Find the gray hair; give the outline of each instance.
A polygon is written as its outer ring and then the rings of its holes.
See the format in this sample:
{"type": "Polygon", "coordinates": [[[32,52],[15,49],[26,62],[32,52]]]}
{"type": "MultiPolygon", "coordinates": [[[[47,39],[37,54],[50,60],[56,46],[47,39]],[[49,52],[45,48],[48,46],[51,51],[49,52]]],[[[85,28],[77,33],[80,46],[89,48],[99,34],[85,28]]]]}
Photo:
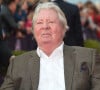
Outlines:
{"type": "Polygon", "coordinates": [[[51,2],[46,2],[44,3],[40,3],[36,8],[34,14],[33,19],[32,23],[33,21],[33,29],[35,24],[35,23],[37,19],[39,13],[41,9],[52,9],[56,11],[58,15],[59,19],[64,27],[65,33],[67,29],[68,30],[69,27],[68,27],[65,15],[64,14],[62,11],[55,3],[51,2]]]}

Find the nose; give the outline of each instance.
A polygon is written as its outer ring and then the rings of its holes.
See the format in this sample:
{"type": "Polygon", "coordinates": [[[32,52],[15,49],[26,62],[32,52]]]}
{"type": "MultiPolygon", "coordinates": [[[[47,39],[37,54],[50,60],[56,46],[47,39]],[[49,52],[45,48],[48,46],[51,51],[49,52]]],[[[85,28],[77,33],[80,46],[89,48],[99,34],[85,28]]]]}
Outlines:
{"type": "Polygon", "coordinates": [[[47,22],[43,23],[43,27],[42,25],[43,29],[44,29],[48,30],[50,27],[48,23],[47,22]]]}

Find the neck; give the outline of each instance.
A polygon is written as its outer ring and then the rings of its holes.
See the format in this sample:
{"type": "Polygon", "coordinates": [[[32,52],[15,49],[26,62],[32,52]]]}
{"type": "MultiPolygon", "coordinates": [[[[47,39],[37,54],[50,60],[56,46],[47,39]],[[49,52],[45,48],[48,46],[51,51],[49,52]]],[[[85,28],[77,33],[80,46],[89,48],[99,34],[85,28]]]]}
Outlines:
{"type": "Polygon", "coordinates": [[[56,44],[45,44],[39,47],[47,56],[50,56],[53,51],[63,43],[61,42],[55,45],[56,44]]]}

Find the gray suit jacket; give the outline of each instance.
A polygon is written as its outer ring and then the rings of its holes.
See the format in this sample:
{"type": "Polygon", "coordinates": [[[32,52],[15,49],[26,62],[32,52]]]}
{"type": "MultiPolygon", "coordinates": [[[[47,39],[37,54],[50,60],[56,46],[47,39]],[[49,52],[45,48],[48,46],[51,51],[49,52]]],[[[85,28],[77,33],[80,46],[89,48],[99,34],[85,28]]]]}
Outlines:
{"type": "MultiPolygon", "coordinates": [[[[64,68],[65,82],[66,90],[100,90],[100,76],[99,63],[96,63],[97,64],[95,68],[95,52],[93,49],[90,49],[79,47],[64,46],[64,68]]],[[[39,78],[40,63],[40,59],[37,54],[36,51],[32,51],[17,57],[13,60],[12,60],[8,69],[8,71],[4,82],[0,90],[38,90],[39,78]]]]}

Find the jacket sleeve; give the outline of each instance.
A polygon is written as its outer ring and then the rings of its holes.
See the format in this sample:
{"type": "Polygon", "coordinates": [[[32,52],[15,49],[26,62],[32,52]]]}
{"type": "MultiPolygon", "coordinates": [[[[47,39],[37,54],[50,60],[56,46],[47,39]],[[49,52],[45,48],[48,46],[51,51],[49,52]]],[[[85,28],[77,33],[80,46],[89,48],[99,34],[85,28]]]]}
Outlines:
{"type": "Polygon", "coordinates": [[[4,82],[1,87],[0,90],[15,90],[14,87],[14,82],[12,73],[13,65],[13,59],[10,63],[7,73],[6,78],[5,76],[4,82]]]}
{"type": "Polygon", "coordinates": [[[14,29],[18,29],[19,27],[19,26],[15,21],[13,16],[9,14],[5,13],[7,14],[3,14],[2,17],[2,19],[7,23],[10,28],[14,29]]]}

